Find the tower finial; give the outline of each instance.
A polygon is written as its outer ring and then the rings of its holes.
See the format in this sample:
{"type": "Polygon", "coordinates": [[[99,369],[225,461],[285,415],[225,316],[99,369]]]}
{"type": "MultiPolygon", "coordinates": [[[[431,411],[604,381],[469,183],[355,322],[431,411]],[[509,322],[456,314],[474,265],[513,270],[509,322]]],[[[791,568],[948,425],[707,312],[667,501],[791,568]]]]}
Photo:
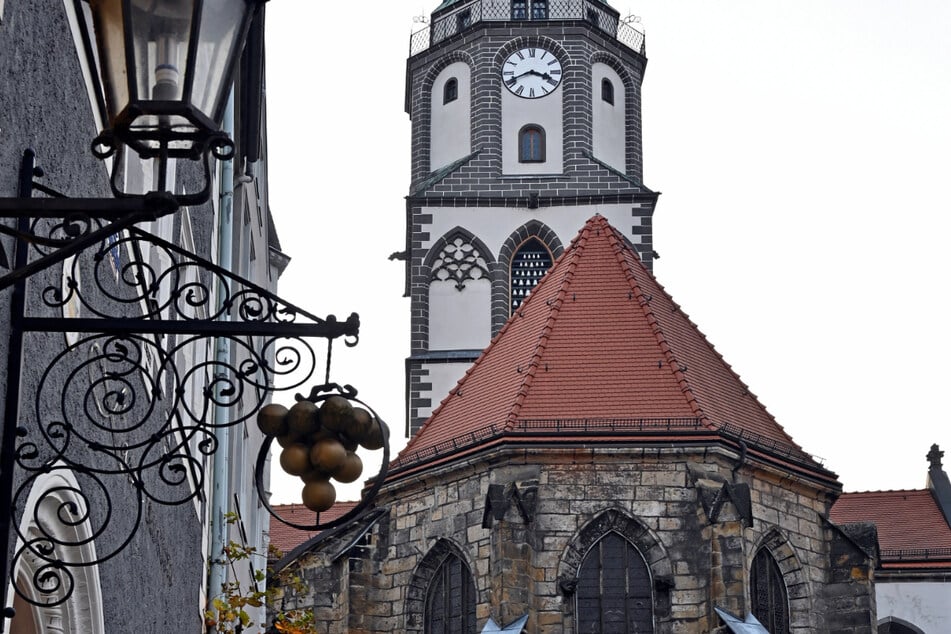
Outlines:
{"type": "Polygon", "coordinates": [[[929,461],[931,471],[932,470],[938,470],[942,469],[942,459],[944,452],[940,450],[938,444],[933,444],[929,452],[926,457],[929,461]]]}

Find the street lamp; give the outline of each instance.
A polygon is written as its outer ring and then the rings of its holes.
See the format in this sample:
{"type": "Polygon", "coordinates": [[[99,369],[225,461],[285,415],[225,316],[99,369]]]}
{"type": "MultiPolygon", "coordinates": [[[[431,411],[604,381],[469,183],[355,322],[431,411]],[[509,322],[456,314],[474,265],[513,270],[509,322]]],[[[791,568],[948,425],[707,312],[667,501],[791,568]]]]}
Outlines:
{"type": "MultiPolygon", "coordinates": [[[[206,157],[206,181],[204,189],[196,194],[177,197],[182,204],[196,204],[207,200],[210,180],[209,153],[220,159],[230,159],[234,152],[233,142],[219,128],[230,89],[232,75],[255,11],[263,4],[263,0],[84,0],[90,9],[81,16],[81,29],[95,34],[96,48],[87,50],[89,68],[98,68],[105,100],[105,118],[109,126],[93,141],[93,152],[100,158],[110,157],[126,145],[142,158],[158,160],[158,190],[163,191],[166,185],[168,158],[197,160],[206,157]]],[[[119,197],[128,195],[117,187],[115,169],[112,181],[113,192],[119,197]]]]}
{"type": "Polygon", "coordinates": [[[33,234],[28,220],[42,218],[68,218],[71,239],[55,246],[62,247],[30,263],[23,262],[0,280],[1,290],[139,222],[150,221],[177,211],[183,205],[201,205],[210,198],[212,159],[227,160],[234,155],[234,142],[219,129],[235,69],[255,14],[267,0],[82,0],[78,18],[84,53],[102,102],[104,123],[108,126],[91,142],[94,155],[103,160],[114,157],[110,185],[115,199],[32,198],[34,169],[32,150],[26,150],[20,173],[19,198],[0,199],[0,217],[20,219],[17,229],[0,224],[0,233],[34,244],[51,241],[33,234]],[[120,186],[126,147],[145,159],[156,159],[157,173],[155,192],[129,193],[120,186]],[[203,160],[204,182],[200,191],[175,194],[167,191],[169,159],[203,160]],[[92,219],[108,222],[97,229],[78,230],[82,222],[92,219]]]}

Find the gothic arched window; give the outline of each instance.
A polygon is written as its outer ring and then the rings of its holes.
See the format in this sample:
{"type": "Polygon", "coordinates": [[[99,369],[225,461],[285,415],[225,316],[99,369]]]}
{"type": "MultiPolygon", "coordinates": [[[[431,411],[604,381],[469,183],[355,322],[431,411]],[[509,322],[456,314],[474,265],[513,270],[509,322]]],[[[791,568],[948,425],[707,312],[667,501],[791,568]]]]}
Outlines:
{"type": "Polygon", "coordinates": [[[444,86],[443,93],[443,103],[446,104],[456,100],[458,97],[458,80],[454,77],[447,80],[444,86]]]}
{"type": "Polygon", "coordinates": [[[545,162],[545,136],[544,129],[534,124],[530,124],[523,127],[519,132],[518,138],[519,144],[519,162],[523,163],[532,162],[545,162]]]}
{"type": "Polygon", "coordinates": [[[636,547],[616,533],[610,532],[598,541],[589,551],[579,568],[576,592],[578,629],[579,634],[615,633],[622,634],[653,632],[653,611],[651,578],[646,562],[636,547]]]}
{"type": "Polygon", "coordinates": [[[510,294],[510,307],[513,312],[528,296],[532,290],[552,265],[552,256],[543,243],[536,238],[530,238],[516,251],[512,258],[511,265],[510,294]]]}
{"type": "Polygon", "coordinates": [[[425,634],[446,634],[476,631],[476,601],[475,588],[470,571],[464,562],[455,554],[449,554],[439,566],[427,592],[425,612],[425,634]]]}
{"type": "Polygon", "coordinates": [[[601,94],[602,100],[610,104],[614,105],[614,87],[612,82],[609,79],[605,78],[602,81],[601,90],[601,94]]]}
{"type": "Polygon", "coordinates": [[[789,614],[787,593],[782,574],[775,560],[766,548],[761,548],[754,557],[750,578],[751,612],[766,628],[772,634],[789,634],[789,614]]]}

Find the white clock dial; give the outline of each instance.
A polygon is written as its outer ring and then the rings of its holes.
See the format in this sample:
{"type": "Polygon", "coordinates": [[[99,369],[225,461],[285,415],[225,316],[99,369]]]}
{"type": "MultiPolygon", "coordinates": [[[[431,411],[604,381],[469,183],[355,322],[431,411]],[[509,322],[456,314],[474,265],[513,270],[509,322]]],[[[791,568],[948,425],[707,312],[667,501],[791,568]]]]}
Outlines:
{"type": "Polygon", "coordinates": [[[511,93],[523,98],[539,98],[548,95],[559,85],[562,75],[561,63],[555,55],[546,49],[537,47],[530,47],[518,50],[513,53],[503,62],[501,73],[503,83],[511,93]]]}

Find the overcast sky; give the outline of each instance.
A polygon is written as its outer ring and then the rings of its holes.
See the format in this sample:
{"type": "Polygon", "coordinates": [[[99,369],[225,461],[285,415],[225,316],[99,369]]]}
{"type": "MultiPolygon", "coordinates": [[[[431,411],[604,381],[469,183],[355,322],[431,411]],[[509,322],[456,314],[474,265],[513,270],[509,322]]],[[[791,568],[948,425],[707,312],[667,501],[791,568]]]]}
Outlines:
{"type": "MultiPolygon", "coordinates": [[[[654,216],[655,275],[794,439],[838,474],[846,490],[923,488],[931,443],[951,451],[951,414],[948,404],[951,327],[947,312],[951,218],[951,4],[945,0],[730,0],[611,0],[622,16],[637,14],[647,35],[648,66],[643,86],[644,184],[662,194],[654,216]]],[[[431,13],[439,0],[345,3],[282,0],[268,3],[268,78],[270,198],[283,248],[293,259],[281,282],[280,295],[319,315],[360,313],[362,337],[355,349],[334,348],[333,380],[354,385],[394,429],[394,452],[403,445],[404,360],[409,350],[408,299],[403,298],[403,265],[386,257],[404,248],[404,197],[408,191],[410,122],[404,111],[405,60],[414,16],[431,13]]],[[[293,501],[299,487],[282,481],[275,484],[275,501],[293,501]]]]}

